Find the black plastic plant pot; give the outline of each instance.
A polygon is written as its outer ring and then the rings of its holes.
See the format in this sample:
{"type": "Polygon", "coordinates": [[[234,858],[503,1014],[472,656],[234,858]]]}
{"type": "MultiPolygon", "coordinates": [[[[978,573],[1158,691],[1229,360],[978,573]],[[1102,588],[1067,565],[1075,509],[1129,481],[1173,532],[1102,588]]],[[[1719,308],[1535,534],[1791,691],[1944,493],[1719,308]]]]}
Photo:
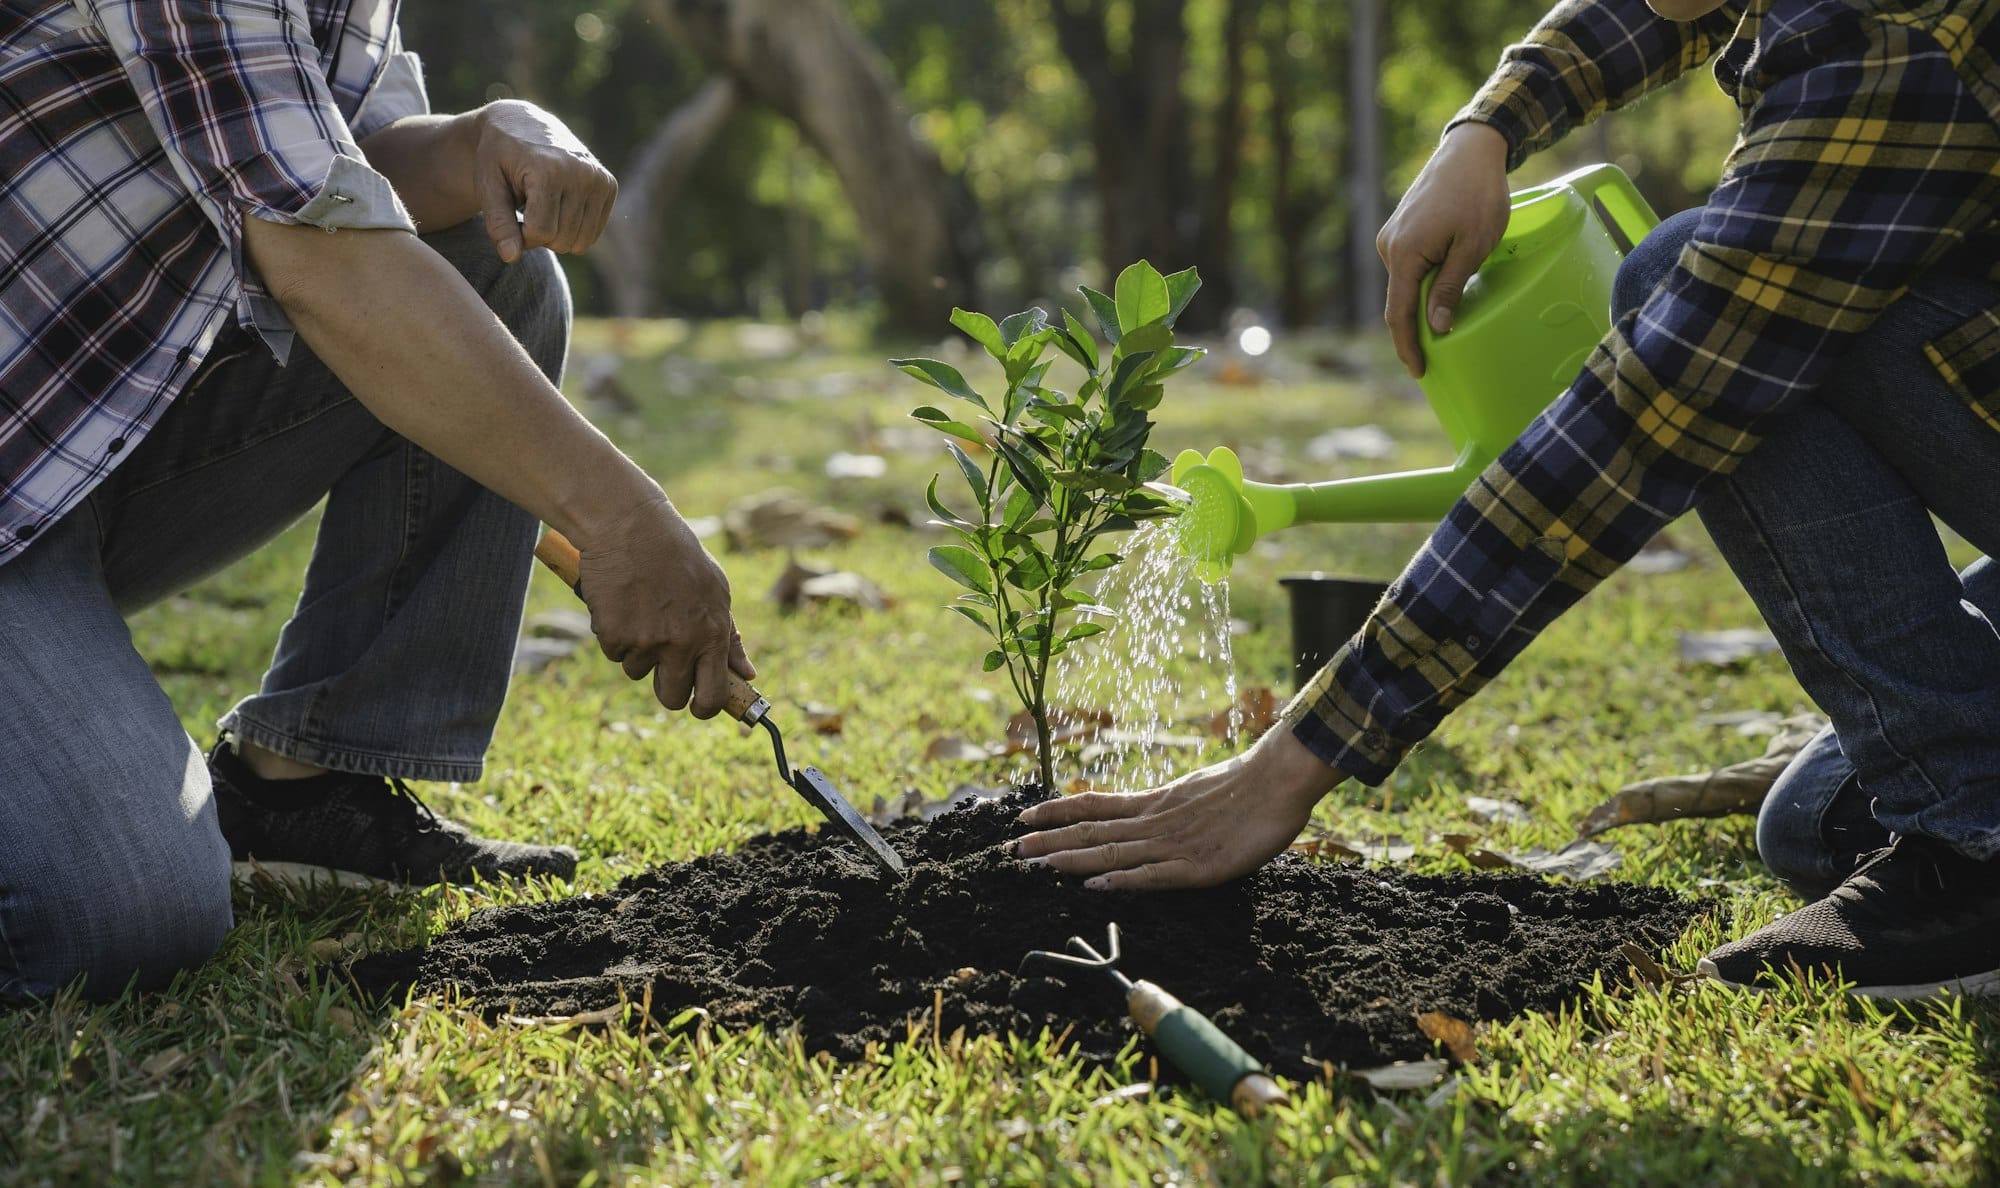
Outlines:
{"type": "Polygon", "coordinates": [[[1359,630],[1388,588],[1386,583],[1366,579],[1333,577],[1320,573],[1280,578],[1289,598],[1295,689],[1303,688],[1319,669],[1359,630]]]}

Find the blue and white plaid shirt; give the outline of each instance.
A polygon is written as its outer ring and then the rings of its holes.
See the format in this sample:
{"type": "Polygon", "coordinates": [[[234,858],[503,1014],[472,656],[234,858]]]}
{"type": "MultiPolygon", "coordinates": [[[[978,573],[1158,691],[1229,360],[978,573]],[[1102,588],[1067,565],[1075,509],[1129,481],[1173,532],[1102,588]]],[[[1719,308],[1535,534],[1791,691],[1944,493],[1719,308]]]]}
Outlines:
{"type": "Polygon", "coordinates": [[[427,106],[416,60],[400,50],[396,0],[0,0],[0,564],[20,555],[38,532],[77,505],[141,439],[186,385],[230,320],[259,335],[281,360],[291,347],[291,326],[245,266],[241,231],[246,216],[327,228],[415,228],[386,180],[367,165],[356,141],[427,106]]]}

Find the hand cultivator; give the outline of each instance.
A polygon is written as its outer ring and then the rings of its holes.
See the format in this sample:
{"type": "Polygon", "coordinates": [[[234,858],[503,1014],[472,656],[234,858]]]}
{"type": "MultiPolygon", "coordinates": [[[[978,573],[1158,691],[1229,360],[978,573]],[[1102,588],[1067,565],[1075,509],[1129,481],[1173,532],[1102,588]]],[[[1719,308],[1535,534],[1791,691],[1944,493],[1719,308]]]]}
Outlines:
{"type": "Polygon", "coordinates": [[[1282,1088],[1264,1072],[1263,1065],[1227,1036],[1212,1021],[1152,982],[1131,980],[1115,967],[1121,956],[1120,929],[1112,922],[1107,931],[1107,953],[1101,954],[1080,937],[1070,937],[1067,943],[1080,956],[1035,949],[1024,956],[1023,965],[1036,957],[1081,968],[1103,970],[1125,993],[1129,1015],[1172,1063],[1214,1099],[1228,1102],[1242,1116],[1256,1118],[1266,1107],[1290,1100],[1282,1088]]]}
{"type": "MultiPolygon", "coordinates": [[[[730,716],[747,726],[762,726],[771,736],[777,768],[782,780],[826,817],[831,824],[854,841],[870,859],[890,874],[902,874],[905,865],[900,857],[815,766],[793,769],[788,762],[781,733],[769,715],[770,701],[735,673],[730,674],[730,695],[725,707],[730,716]]],[[[574,545],[559,532],[547,530],[536,548],[536,557],[580,595],[580,556],[574,545]]]]}

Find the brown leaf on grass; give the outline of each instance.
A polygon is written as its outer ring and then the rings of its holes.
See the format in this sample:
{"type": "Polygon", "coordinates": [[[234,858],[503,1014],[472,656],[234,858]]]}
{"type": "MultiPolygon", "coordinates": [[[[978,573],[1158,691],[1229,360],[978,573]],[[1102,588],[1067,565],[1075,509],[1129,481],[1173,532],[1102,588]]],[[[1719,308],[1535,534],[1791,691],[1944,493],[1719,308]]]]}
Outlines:
{"type": "Polygon", "coordinates": [[[1288,848],[1293,852],[1312,858],[1347,859],[1390,864],[1399,864],[1411,861],[1416,855],[1416,847],[1400,837],[1391,835],[1372,839],[1344,839],[1325,834],[1295,842],[1288,848]]]}
{"type": "Polygon", "coordinates": [[[810,501],[789,488],[775,488],[739,498],[723,515],[723,530],[729,548],[734,551],[752,551],[768,547],[815,548],[860,535],[861,525],[855,518],[810,501]]]}
{"type": "Polygon", "coordinates": [[[933,738],[924,751],[924,759],[929,762],[950,761],[963,761],[967,762],[987,759],[993,757],[993,752],[954,734],[933,738]]]}
{"type": "Polygon", "coordinates": [[[1229,738],[1233,729],[1252,739],[1260,737],[1277,724],[1283,704],[1269,686],[1252,686],[1239,691],[1235,704],[1232,708],[1218,712],[1209,721],[1209,733],[1218,738],[1229,738]]]}
{"type": "Polygon", "coordinates": [[[1762,628],[1738,628],[1712,632],[1679,632],[1677,648],[1679,657],[1684,662],[1721,667],[1731,666],[1757,655],[1778,650],[1778,644],[1774,636],[1762,628]]]}
{"type": "Polygon", "coordinates": [[[1469,794],[1465,799],[1466,808],[1474,816],[1483,821],[1511,825],[1529,823],[1531,817],[1527,806],[1509,798],[1492,798],[1469,794]]]}
{"type": "Polygon", "coordinates": [[[1576,881],[1587,881],[1605,876],[1622,865],[1622,854],[1609,846],[1598,842],[1577,840],[1553,852],[1538,846],[1524,853],[1517,854],[1503,851],[1491,851],[1517,868],[1542,874],[1560,876],[1576,881]]]}
{"type": "Polygon", "coordinates": [[[766,597],[784,610],[791,611],[812,603],[828,602],[852,604],[868,610],[882,610],[894,605],[894,600],[869,579],[853,572],[819,570],[801,564],[793,557],[768,592],[766,597]]]}
{"type": "Polygon", "coordinates": [[[1440,835],[1439,840],[1450,850],[1466,858],[1470,864],[1479,869],[1516,869],[1519,865],[1514,858],[1504,853],[1485,848],[1480,845],[1481,839],[1475,835],[1455,833],[1440,835]]]}
{"type": "Polygon", "coordinates": [[[1756,813],[1773,782],[1826,722],[1815,714],[1785,719],[1776,735],[1767,744],[1763,756],[1704,773],[1654,778],[1628,785],[1584,815],[1577,824],[1578,838],[1590,838],[1624,825],[1756,813]]]}
{"type": "Polygon", "coordinates": [[[1648,953],[1635,943],[1628,941],[1621,944],[1620,955],[1624,957],[1641,979],[1655,987],[1664,987],[1670,983],[1671,975],[1648,953]]]}
{"type": "Polygon", "coordinates": [[[550,637],[526,637],[518,641],[511,667],[512,675],[522,675],[537,672],[574,653],[579,647],[579,640],[550,637]]]}
{"type": "Polygon", "coordinates": [[[1444,1012],[1432,1011],[1417,1014],[1416,1023],[1425,1036],[1442,1045],[1455,1061],[1463,1065],[1475,1064],[1478,1056],[1475,1027],[1470,1023],[1444,1012]]]}
{"type": "MultiPolygon", "coordinates": [[[[1111,726],[1114,719],[1109,710],[1071,707],[1051,707],[1048,713],[1052,745],[1061,745],[1094,737],[1111,726]]],[[[1011,716],[1007,724],[1003,754],[1010,755],[1037,749],[1037,735],[1034,719],[1028,711],[1022,709],[1011,716]]]]}
{"type": "Polygon", "coordinates": [[[593,1010],[567,1015],[530,1016],[501,1015],[502,1022],[514,1026],[534,1028],[560,1028],[602,1025],[617,1022],[622,1016],[627,1004],[620,1003],[593,1010]]]}
{"type": "Polygon", "coordinates": [[[844,725],[844,714],[836,708],[815,702],[808,702],[803,705],[802,709],[808,723],[815,733],[821,735],[841,735],[844,725]]]}

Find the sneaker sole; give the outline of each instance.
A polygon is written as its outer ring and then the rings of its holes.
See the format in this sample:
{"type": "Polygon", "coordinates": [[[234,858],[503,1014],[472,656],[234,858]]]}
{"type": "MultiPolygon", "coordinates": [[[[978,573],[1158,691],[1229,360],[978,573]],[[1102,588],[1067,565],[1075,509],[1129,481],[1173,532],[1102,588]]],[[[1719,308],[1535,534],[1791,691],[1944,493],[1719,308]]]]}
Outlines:
{"type": "MultiPolygon", "coordinates": [[[[1901,1001],[1921,1000],[1949,994],[1971,997],[1980,997],[2000,994],[2000,969],[1939,982],[1928,982],[1906,985],[1852,986],[1846,991],[1854,996],[1901,1001]]],[[[1710,959],[1704,957],[1698,961],[1696,970],[1698,974],[1732,990],[1765,993],[1769,987],[1735,982],[1723,977],[1710,959]]]]}
{"type": "Polygon", "coordinates": [[[259,874],[299,887],[330,886],[342,888],[403,887],[403,883],[378,878],[361,873],[305,864],[285,862],[264,862],[252,860],[232,863],[233,878],[240,882],[255,882],[259,874]]]}

